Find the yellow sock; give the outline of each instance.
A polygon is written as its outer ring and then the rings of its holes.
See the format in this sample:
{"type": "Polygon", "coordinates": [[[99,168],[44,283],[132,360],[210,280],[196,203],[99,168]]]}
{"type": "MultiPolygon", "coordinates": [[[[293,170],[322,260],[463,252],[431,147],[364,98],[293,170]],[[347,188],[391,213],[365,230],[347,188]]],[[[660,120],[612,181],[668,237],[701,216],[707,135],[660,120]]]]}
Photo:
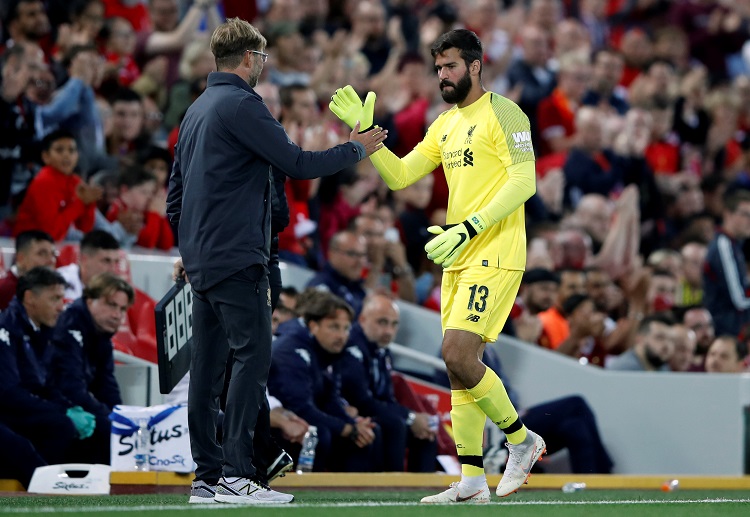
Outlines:
{"type": "Polygon", "coordinates": [[[451,418],[454,438],[456,445],[458,457],[462,470],[462,476],[477,476],[484,475],[482,446],[483,442],[484,427],[486,416],[476,403],[468,391],[464,390],[451,390],[451,418]]]}
{"type": "Polygon", "coordinates": [[[501,379],[490,368],[486,368],[485,374],[477,385],[467,390],[481,410],[505,433],[510,444],[519,444],[525,440],[527,431],[508,396],[501,379]]]}

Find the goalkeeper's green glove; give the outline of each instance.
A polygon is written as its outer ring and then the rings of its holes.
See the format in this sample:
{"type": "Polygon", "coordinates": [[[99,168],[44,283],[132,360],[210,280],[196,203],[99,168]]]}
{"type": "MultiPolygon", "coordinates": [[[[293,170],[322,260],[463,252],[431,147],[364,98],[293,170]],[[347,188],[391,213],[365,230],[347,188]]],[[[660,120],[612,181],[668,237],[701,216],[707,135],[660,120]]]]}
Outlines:
{"type": "Polygon", "coordinates": [[[371,91],[367,94],[364,105],[357,93],[351,85],[347,85],[343,88],[337,89],[331,99],[329,105],[329,109],[341,120],[353,130],[358,120],[360,124],[359,132],[363,132],[373,127],[374,107],[376,99],[376,94],[371,91]]]}
{"type": "Polygon", "coordinates": [[[488,226],[483,219],[478,213],[474,213],[466,220],[458,224],[439,226],[431,226],[427,228],[428,232],[437,235],[425,245],[425,250],[429,259],[435,263],[444,267],[448,267],[452,265],[469,242],[474,237],[485,230],[488,226]]]}

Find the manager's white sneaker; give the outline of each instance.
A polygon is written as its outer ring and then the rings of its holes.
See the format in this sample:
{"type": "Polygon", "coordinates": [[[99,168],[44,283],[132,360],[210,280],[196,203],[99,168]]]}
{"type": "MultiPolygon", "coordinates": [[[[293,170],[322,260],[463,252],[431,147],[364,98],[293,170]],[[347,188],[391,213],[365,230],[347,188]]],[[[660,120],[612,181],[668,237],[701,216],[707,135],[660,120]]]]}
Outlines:
{"type": "Polygon", "coordinates": [[[294,496],[292,495],[275,491],[263,483],[253,479],[237,477],[230,478],[222,477],[216,488],[215,501],[223,503],[253,505],[258,504],[281,504],[293,502],[294,496]]]}
{"type": "Polygon", "coordinates": [[[211,485],[202,480],[196,480],[191,483],[191,490],[189,502],[191,504],[213,504],[217,501],[214,500],[216,488],[216,485],[211,485]]]}
{"type": "Polygon", "coordinates": [[[503,476],[496,490],[496,494],[501,497],[507,496],[517,491],[529,478],[532,467],[546,451],[546,443],[540,436],[528,430],[529,435],[534,441],[528,445],[519,444],[517,445],[507,444],[509,451],[509,456],[503,476]]]}
{"type": "Polygon", "coordinates": [[[440,493],[432,496],[427,496],[421,499],[421,503],[441,504],[460,503],[490,503],[490,494],[488,486],[485,484],[483,488],[479,489],[468,488],[467,486],[459,482],[453,482],[446,491],[440,493]]]}

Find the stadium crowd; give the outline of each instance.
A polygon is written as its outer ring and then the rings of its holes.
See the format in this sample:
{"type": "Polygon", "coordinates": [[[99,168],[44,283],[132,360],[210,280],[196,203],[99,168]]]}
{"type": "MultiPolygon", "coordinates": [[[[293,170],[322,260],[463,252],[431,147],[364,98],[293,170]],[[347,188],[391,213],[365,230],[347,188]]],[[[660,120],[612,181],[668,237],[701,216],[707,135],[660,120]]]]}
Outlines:
{"type": "MultiPolygon", "coordinates": [[[[484,86],[517,102],[529,118],[537,168],[537,192],[526,204],[528,260],[520,295],[503,332],[597,367],[625,370],[736,372],[749,370],[750,296],[746,256],[750,234],[750,12],[747,3],[712,0],[328,0],[10,0],[2,3],[0,34],[0,235],[16,238],[16,258],[0,281],[1,325],[17,326],[17,339],[49,328],[54,350],[39,365],[30,350],[0,385],[0,434],[26,436],[13,449],[41,464],[71,457],[106,457],[106,411],[119,402],[110,356],[48,368],[69,346],[59,330],[93,317],[92,349],[110,346],[155,360],[155,328],[139,315],[153,313],[153,300],[108,276],[111,272],[127,279],[126,251],[132,247],[173,250],[177,239],[165,217],[168,179],[181,118],[215,68],[207,37],[226,17],[239,16],[257,25],[268,40],[268,60],[256,90],[295,143],[307,150],[322,150],[346,140],[349,131],[325,107],[335,89],[351,83],[358,92],[376,91],[376,123],[388,130],[388,147],[401,157],[410,151],[447,105],[441,100],[428,47],[449,28],[466,27],[478,33],[485,47],[484,86]],[[47,443],[29,429],[39,422],[19,421],[20,391],[43,400],[50,419],[65,430],[56,438],[99,445],[47,443]],[[88,387],[63,383],[59,392],[49,393],[44,381],[63,378],[86,362],[88,387]],[[101,297],[116,299],[116,315],[97,312],[101,297]],[[40,308],[39,292],[55,293],[67,283],[69,290],[40,308]],[[38,271],[61,265],[59,278],[38,271]],[[117,334],[106,317],[122,320],[117,334]],[[22,325],[24,310],[33,325],[22,325]]],[[[450,439],[428,424],[434,409],[391,378],[389,344],[399,320],[392,298],[439,310],[441,269],[425,258],[428,225],[444,224],[448,189],[441,168],[405,190],[390,192],[368,159],[325,180],[286,180],[290,222],[279,235],[279,258],[317,271],[310,285],[324,288],[298,294],[288,289],[273,315],[277,338],[268,389],[284,408],[276,435],[293,449],[307,423],[318,425],[322,451],[330,450],[344,425],[356,427],[344,465],[320,452],[315,469],[388,470],[406,467],[382,441],[411,452],[406,468],[433,471],[437,452],[451,453],[450,439]],[[304,375],[310,385],[302,391],[282,381],[289,375],[304,375]],[[339,405],[334,387],[343,391],[350,405],[339,405]],[[298,347],[308,347],[312,356],[300,362],[298,347]],[[346,374],[363,369],[358,380],[346,374]]],[[[601,456],[579,468],[583,471],[612,469],[593,424],[592,436],[601,456]]]]}

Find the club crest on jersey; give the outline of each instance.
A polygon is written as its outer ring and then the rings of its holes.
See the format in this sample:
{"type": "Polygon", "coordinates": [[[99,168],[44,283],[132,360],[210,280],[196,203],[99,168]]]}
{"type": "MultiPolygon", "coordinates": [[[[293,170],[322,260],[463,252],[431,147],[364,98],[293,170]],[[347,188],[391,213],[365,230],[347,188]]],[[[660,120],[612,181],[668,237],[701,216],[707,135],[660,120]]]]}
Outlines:
{"type": "Polygon", "coordinates": [[[440,142],[443,143],[445,143],[447,139],[448,134],[443,134],[440,142]]]}
{"type": "Polygon", "coordinates": [[[477,125],[473,125],[468,129],[467,133],[467,137],[465,141],[465,145],[468,145],[472,143],[472,139],[474,131],[477,125]]]}

